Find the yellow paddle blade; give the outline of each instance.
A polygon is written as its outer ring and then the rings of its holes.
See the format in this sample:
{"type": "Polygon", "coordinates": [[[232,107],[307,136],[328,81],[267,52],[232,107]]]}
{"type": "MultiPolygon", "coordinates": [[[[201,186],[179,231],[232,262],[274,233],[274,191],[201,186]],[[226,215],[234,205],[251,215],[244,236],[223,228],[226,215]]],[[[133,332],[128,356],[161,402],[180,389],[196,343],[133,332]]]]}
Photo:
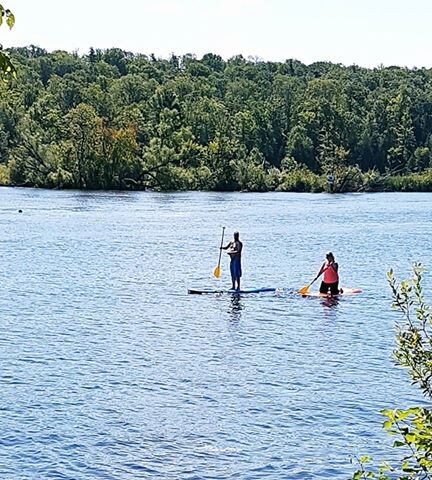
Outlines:
{"type": "Polygon", "coordinates": [[[221,271],[220,266],[219,266],[215,267],[215,268],[213,272],[214,277],[217,279],[219,279],[221,274],[221,271]]]}
{"type": "Polygon", "coordinates": [[[309,289],[309,285],[304,287],[303,287],[300,289],[299,289],[298,293],[302,295],[303,295],[307,294],[309,289]]]}

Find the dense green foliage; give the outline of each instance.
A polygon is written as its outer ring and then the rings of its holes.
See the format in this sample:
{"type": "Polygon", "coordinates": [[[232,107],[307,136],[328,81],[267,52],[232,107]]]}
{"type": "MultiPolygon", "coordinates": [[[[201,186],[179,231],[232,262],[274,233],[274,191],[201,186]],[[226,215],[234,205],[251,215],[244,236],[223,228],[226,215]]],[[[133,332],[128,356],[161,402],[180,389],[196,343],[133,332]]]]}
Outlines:
{"type": "Polygon", "coordinates": [[[58,51],[49,53],[37,47],[13,49],[10,53],[19,75],[10,85],[0,86],[0,182],[51,187],[102,189],[125,188],[240,190],[322,191],[327,188],[326,175],[334,175],[334,191],[366,191],[388,189],[432,189],[431,157],[432,141],[432,71],[397,68],[364,69],[322,62],[307,66],[295,60],[278,63],[250,60],[237,56],[226,61],[211,53],[198,60],[191,55],[161,59],[128,53],[118,49],[92,50],[85,56],[58,51]]]}
{"type": "MultiPolygon", "coordinates": [[[[403,314],[402,320],[396,325],[396,333],[397,349],[395,353],[395,360],[397,364],[406,369],[413,383],[421,389],[428,402],[432,401],[432,310],[425,302],[422,286],[423,267],[415,263],[412,278],[399,284],[391,271],[388,276],[393,296],[393,306],[403,314]]],[[[423,407],[415,407],[404,410],[386,410],[382,412],[386,419],[384,427],[390,435],[395,436],[394,447],[401,449],[403,457],[398,465],[384,464],[375,472],[368,469],[367,465],[371,459],[367,457],[360,458],[360,467],[353,476],[353,480],[372,478],[383,480],[395,479],[402,480],[419,480],[432,478],[432,409],[423,407]]]]}

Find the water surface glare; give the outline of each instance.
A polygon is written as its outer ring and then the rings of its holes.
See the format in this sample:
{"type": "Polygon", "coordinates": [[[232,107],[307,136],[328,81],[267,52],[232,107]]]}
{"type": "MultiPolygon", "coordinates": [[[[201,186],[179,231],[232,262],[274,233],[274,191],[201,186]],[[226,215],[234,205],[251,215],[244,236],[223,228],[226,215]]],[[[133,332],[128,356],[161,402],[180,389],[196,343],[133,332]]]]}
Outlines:
{"type": "Polygon", "coordinates": [[[414,259],[431,268],[432,194],[316,195],[303,194],[183,193],[176,194],[64,192],[0,188],[0,207],[2,271],[0,344],[1,380],[0,429],[1,479],[236,479],[346,479],[352,470],[350,455],[371,454],[380,459],[391,459],[390,439],[381,431],[380,409],[415,405],[420,399],[403,371],[394,366],[391,359],[396,313],[392,312],[385,274],[391,266],[405,278],[414,259]],[[189,296],[186,289],[229,286],[228,257],[223,256],[221,282],[212,279],[223,224],[229,234],[238,229],[244,242],[243,287],[278,287],[284,291],[242,297],[226,295],[189,296]],[[312,280],[329,248],[339,261],[343,285],[365,289],[363,295],[344,298],[334,305],[320,299],[298,297],[292,292],[312,280]]]}

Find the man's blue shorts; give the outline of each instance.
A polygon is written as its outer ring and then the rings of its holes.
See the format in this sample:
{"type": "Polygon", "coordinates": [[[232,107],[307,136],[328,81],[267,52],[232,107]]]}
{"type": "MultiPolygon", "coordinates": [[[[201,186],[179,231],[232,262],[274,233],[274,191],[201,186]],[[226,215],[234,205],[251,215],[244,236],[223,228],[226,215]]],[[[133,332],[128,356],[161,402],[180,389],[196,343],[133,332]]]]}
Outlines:
{"type": "Polygon", "coordinates": [[[240,259],[235,258],[231,260],[230,266],[230,270],[232,279],[237,279],[241,277],[242,276],[241,261],[240,259]]]}

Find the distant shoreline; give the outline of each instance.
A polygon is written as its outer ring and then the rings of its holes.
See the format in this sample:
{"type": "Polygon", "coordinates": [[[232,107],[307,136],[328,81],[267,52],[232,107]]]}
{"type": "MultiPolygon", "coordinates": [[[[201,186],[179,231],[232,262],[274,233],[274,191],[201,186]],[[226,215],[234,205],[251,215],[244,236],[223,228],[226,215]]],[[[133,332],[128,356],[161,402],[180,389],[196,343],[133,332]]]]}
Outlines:
{"type": "Polygon", "coordinates": [[[147,188],[111,188],[107,189],[89,188],[63,187],[56,187],[37,185],[21,184],[8,184],[4,183],[0,184],[0,188],[9,188],[14,189],[18,188],[27,189],[37,189],[57,191],[72,191],[95,192],[141,192],[164,193],[170,194],[175,193],[197,192],[208,193],[304,193],[319,194],[323,193],[332,194],[350,194],[355,193],[359,194],[374,193],[432,193],[432,181],[430,177],[419,174],[412,176],[400,176],[386,177],[381,188],[377,186],[373,188],[358,190],[331,191],[327,188],[311,190],[301,189],[283,190],[279,189],[269,190],[252,190],[240,189],[232,190],[188,189],[167,190],[147,188]]]}
{"type": "Polygon", "coordinates": [[[239,55],[226,61],[216,54],[206,54],[199,60],[193,55],[175,56],[164,59],[112,49],[104,50],[91,49],[87,55],[57,51],[50,53],[36,46],[10,49],[10,57],[17,70],[17,78],[1,86],[0,115],[0,184],[88,190],[225,191],[350,192],[401,191],[432,191],[432,70],[393,67],[372,69],[322,62],[307,65],[292,59],[282,62],[251,61],[239,55]]]}

